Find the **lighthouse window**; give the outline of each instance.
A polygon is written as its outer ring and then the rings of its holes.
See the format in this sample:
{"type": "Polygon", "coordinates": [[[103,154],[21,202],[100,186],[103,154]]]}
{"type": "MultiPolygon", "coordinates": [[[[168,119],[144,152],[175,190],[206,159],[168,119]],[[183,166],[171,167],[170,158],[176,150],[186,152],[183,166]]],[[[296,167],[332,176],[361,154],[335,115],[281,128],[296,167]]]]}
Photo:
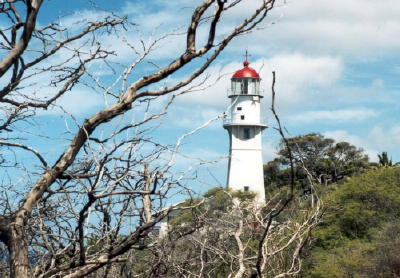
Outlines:
{"type": "Polygon", "coordinates": [[[248,80],[244,79],[246,80],[243,80],[242,87],[242,94],[248,94],[248,80]]]}
{"type": "Polygon", "coordinates": [[[244,117],[246,116],[242,115],[240,116],[241,120],[244,120],[246,118],[244,117]]]}
{"type": "Polygon", "coordinates": [[[234,95],[241,94],[242,92],[242,88],[243,86],[241,80],[233,80],[232,83],[232,89],[231,87],[232,92],[234,95]]]}
{"type": "Polygon", "coordinates": [[[250,129],[248,128],[244,128],[243,133],[243,139],[250,139],[250,129]]]}
{"type": "Polygon", "coordinates": [[[254,82],[255,86],[255,94],[260,94],[260,82],[258,81],[256,81],[254,82]]]}
{"type": "Polygon", "coordinates": [[[244,186],[244,191],[247,192],[249,191],[249,186],[244,186]]]}
{"type": "Polygon", "coordinates": [[[242,110],[242,107],[237,107],[237,110],[240,111],[242,110]]]}
{"type": "Polygon", "coordinates": [[[248,92],[249,90],[249,94],[258,94],[258,81],[256,80],[251,80],[249,85],[248,92]]]}

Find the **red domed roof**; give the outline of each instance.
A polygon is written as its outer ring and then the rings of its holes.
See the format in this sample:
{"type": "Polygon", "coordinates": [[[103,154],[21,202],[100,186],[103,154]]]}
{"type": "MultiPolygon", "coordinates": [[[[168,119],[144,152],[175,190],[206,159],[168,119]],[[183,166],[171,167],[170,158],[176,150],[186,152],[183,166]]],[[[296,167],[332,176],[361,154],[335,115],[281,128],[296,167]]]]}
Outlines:
{"type": "Polygon", "coordinates": [[[233,78],[260,78],[259,74],[252,68],[247,66],[249,65],[249,63],[247,60],[243,62],[244,68],[240,70],[236,71],[232,77],[233,78]]]}

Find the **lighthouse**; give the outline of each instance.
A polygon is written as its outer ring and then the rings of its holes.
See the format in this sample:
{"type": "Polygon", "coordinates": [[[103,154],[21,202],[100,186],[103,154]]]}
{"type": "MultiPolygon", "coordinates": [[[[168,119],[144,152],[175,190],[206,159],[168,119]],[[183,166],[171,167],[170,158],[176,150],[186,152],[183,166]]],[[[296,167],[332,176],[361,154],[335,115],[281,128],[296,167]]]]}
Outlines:
{"type": "Polygon", "coordinates": [[[256,200],[259,202],[265,202],[265,196],[262,155],[262,132],[267,126],[261,123],[261,109],[260,104],[263,97],[260,90],[260,82],[261,78],[257,72],[249,66],[246,54],[246,59],[243,64],[243,68],[235,72],[231,79],[231,87],[228,91],[228,97],[231,101],[229,116],[225,119],[223,127],[228,131],[230,143],[227,185],[228,188],[233,190],[250,191],[256,193],[256,200]]]}

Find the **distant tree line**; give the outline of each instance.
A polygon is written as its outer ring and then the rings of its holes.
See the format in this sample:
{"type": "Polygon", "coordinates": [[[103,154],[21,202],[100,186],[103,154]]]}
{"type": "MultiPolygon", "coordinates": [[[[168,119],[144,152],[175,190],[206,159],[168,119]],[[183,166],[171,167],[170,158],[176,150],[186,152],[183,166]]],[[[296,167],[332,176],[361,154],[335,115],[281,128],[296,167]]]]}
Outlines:
{"type": "MultiPolygon", "coordinates": [[[[310,134],[287,138],[292,152],[295,169],[295,176],[296,184],[306,192],[310,190],[310,183],[325,184],[325,185],[338,182],[346,178],[362,171],[370,166],[369,159],[362,149],[355,146],[347,142],[335,142],[333,139],[327,138],[320,134],[312,133],[310,134]]],[[[279,145],[277,153],[278,157],[264,165],[265,184],[267,188],[278,188],[287,185],[290,177],[289,164],[289,156],[288,151],[283,141],[279,145]]]]}

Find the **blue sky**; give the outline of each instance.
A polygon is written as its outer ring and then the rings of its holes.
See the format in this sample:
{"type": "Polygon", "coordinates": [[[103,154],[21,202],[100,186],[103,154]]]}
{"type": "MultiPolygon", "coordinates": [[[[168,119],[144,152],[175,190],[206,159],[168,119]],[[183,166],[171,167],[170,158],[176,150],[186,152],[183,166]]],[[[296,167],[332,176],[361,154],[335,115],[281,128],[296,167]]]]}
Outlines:
{"type": "MultiPolygon", "coordinates": [[[[251,53],[251,66],[261,73],[264,91],[263,120],[271,127],[276,125],[269,111],[271,92],[271,72],[276,71],[277,110],[291,136],[315,132],[340,141],[344,140],[364,149],[374,162],[378,152],[387,151],[394,161],[400,161],[400,118],[399,114],[400,72],[400,2],[396,0],[301,0],[277,1],[277,7],[257,31],[236,39],[210,68],[206,74],[210,76],[203,90],[178,97],[170,108],[167,115],[158,121],[159,128],[151,134],[162,142],[173,144],[182,135],[200,126],[224,111],[229,104],[226,92],[231,74],[242,67],[243,55],[246,49],[251,53]]],[[[38,24],[44,25],[56,19],[63,27],[74,28],[109,11],[129,15],[130,20],[136,24],[138,32],[127,33],[127,39],[136,44],[141,37],[147,42],[167,32],[176,33],[161,43],[147,60],[165,66],[184,46],[183,36],[179,35],[190,18],[190,8],[196,1],[104,1],[76,1],[49,1],[44,4],[38,24]]],[[[198,168],[198,181],[205,185],[196,187],[200,192],[213,185],[225,185],[228,148],[228,137],[220,119],[216,120],[196,134],[185,139],[181,151],[182,155],[177,158],[177,169],[183,169],[189,165],[196,165],[204,160],[218,161],[198,168]]],[[[56,131],[61,131],[74,126],[72,119],[64,120],[58,108],[39,114],[38,121],[42,134],[53,134],[51,140],[37,137],[30,139],[33,145],[46,153],[49,159],[56,159],[65,144],[66,140],[54,140],[56,131]]],[[[105,105],[103,96],[79,87],[59,102],[80,121],[105,105]]],[[[133,57],[126,44],[105,37],[103,42],[116,52],[115,63],[128,64],[133,57]]],[[[270,128],[263,133],[264,160],[268,161],[274,157],[279,137],[274,129],[270,128]]],[[[259,0],[246,0],[244,4],[225,16],[222,31],[252,9],[259,0]]],[[[111,84],[116,77],[103,65],[97,65],[96,70],[103,83],[111,84]]],[[[145,63],[132,74],[131,82],[144,73],[149,73],[155,70],[151,64],[145,63]]],[[[193,68],[188,67],[169,78],[169,83],[189,74],[193,68]]],[[[140,117],[143,110],[139,109],[125,117],[140,117]]],[[[151,108],[155,111],[167,100],[162,99],[151,108]]]]}

